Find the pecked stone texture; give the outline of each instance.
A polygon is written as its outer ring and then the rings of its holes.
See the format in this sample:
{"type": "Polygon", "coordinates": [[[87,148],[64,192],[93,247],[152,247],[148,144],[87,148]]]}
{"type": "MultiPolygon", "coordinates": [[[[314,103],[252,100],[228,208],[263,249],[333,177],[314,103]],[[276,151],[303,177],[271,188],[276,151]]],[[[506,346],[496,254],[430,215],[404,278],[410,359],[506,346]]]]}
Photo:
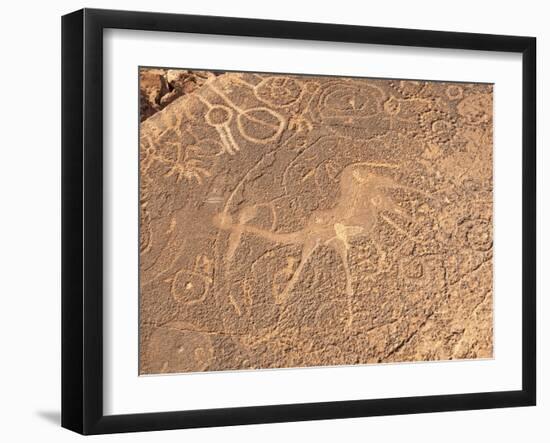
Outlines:
{"type": "MultiPolygon", "coordinates": [[[[462,359],[493,357],[492,230],[492,85],[239,73],[206,76],[200,87],[176,99],[140,124],[140,373],[144,374],[462,359]]],[[[141,94],[148,89],[142,73],[141,94]]]]}

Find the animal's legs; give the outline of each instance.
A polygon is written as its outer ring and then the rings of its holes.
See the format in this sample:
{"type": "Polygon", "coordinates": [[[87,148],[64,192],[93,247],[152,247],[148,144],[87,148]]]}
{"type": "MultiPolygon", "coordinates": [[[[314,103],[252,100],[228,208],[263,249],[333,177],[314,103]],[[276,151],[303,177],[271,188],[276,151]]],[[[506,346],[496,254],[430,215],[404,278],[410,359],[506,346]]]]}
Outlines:
{"type": "Polygon", "coordinates": [[[231,228],[232,231],[229,238],[229,243],[228,248],[226,254],[226,258],[228,261],[232,261],[238,246],[240,245],[241,238],[245,224],[256,216],[257,210],[257,206],[250,206],[241,211],[239,215],[238,222],[237,224],[233,224],[231,228]]]}
{"type": "Polygon", "coordinates": [[[283,292],[277,296],[276,303],[278,304],[282,304],[286,302],[293,288],[298,281],[305,266],[309,260],[311,256],[319,244],[319,241],[311,239],[305,242],[302,249],[301,260],[297,268],[293,274],[290,280],[286,286],[283,292]]]}
{"type": "Polygon", "coordinates": [[[332,244],[335,250],[341,258],[345,273],[346,281],[346,290],[348,310],[348,319],[347,323],[349,327],[353,321],[352,302],[352,298],[354,291],[352,285],[352,280],[348,262],[348,249],[347,244],[343,241],[336,238],[332,240],[332,244]]]}
{"type": "Polygon", "coordinates": [[[339,255],[342,261],[344,267],[346,279],[346,293],[349,297],[353,295],[352,281],[348,261],[348,250],[344,242],[338,239],[334,239],[332,243],[334,248],[339,255]]]}

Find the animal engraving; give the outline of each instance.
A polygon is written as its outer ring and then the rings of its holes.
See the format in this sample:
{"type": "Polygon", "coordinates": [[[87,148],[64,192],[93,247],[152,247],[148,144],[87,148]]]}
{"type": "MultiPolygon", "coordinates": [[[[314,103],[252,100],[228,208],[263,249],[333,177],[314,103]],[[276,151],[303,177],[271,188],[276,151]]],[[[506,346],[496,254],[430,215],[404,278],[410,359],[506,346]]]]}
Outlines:
{"type": "MultiPolygon", "coordinates": [[[[246,224],[254,217],[256,206],[246,207],[238,214],[236,223],[230,215],[224,213],[214,216],[214,224],[222,229],[231,231],[226,259],[231,261],[240,242],[243,233],[249,233],[275,243],[300,245],[302,249],[300,262],[282,293],[277,298],[277,303],[285,303],[298,280],[304,268],[317,248],[322,245],[329,246],[335,250],[341,259],[345,271],[346,279],[345,293],[349,296],[353,295],[352,277],[348,261],[349,239],[359,235],[367,236],[377,223],[380,212],[387,211],[409,219],[405,211],[392,201],[386,191],[393,188],[402,188],[425,194],[421,191],[397,183],[390,178],[373,173],[367,164],[358,163],[347,166],[341,173],[340,182],[340,198],[333,209],[314,212],[303,229],[290,233],[277,233],[246,224]]],[[[397,168],[397,165],[384,165],[390,168],[397,168]]]]}
{"type": "Polygon", "coordinates": [[[140,68],[141,106],[139,168],[140,374],[325,366],[493,357],[493,352],[493,102],[493,86],[486,84],[246,72],[196,71],[182,69],[140,68]]]}

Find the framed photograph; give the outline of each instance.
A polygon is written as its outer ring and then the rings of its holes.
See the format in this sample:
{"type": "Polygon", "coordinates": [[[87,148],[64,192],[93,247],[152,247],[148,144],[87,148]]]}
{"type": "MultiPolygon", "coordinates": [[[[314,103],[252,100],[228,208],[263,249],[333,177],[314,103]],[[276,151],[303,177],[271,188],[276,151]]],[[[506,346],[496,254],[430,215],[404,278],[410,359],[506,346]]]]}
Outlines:
{"type": "Polygon", "coordinates": [[[536,405],[535,300],[536,228],[535,79],[536,39],[523,37],[217,17],[84,9],[62,17],[62,174],[62,426],[83,434],[93,434],[536,405]]]}

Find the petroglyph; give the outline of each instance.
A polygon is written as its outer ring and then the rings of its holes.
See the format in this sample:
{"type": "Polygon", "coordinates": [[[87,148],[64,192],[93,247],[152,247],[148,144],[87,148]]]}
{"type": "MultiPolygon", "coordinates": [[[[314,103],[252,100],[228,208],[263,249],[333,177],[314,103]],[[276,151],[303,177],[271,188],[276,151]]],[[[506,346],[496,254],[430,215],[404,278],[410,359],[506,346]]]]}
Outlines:
{"type": "Polygon", "coordinates": [[[196,95],[208,108],[208,112],[204,116],[206,122],[216,129],[227,153],[233,155],[240,149],[233,135],[230,123],[236,120],[236,125],[240,135],[249,141],[262,144],[268,143],[277,139],[281,134],[285,125],[285,120],[283,116],[275,111],[263,106],[259,106],[246,109],[241,108],[222,91],[212,84],[207,85],[217,95],[222,98],[227,105],[214,104],[204,97],[196,95]]]}
{"type": "MultiPolygon", "coordinates": [[[[305,265],[317,248],[322,245],[331,246],[341,258],[346,277],[346,294],[351,297],[354,292],[352,286],[352,279],[347,257],[350,246],[348,240],[359,235],[368,236],[378,220],[379,212],[387,210],[407,219],[411,218],[385,194],[384,189],[400,188],[426,195],[425,192],[399,185],[392,180],[369,171],[369,163],[358,163],[346,167],[342,172],[340,182],[340,198],[334,209],[313,212],[305,228],[291,233],[276,233],[247,224],[255,215],[256,207],[245,207],[239,214],[237,223],[233,223],[231,216],[224,213],[214,216],[214,222],[219,228],[232,231],[226,257],[228,261],[232,260],[243,233],[246,232],[276,243],[300,245],[302,249],[301,258],[285,289],[277,298],[277,303],[284,303],[298,280],[305,265]]],[[[374,164],[378,167],[398,168],[398,165],[374,164]]]]}
{"type": "Polygon", "coordinates": [[[216,73],[170,70],[170,79],[197,80],[185,90],[170,91],[165,71],[157,69],[141,73],[142,103],[153,103],[142,114],[140,129],[140,364],[141,374],[482,358],[491,358],[493,353],[492,228],[492,85],[246,73],[216,73]]]}

